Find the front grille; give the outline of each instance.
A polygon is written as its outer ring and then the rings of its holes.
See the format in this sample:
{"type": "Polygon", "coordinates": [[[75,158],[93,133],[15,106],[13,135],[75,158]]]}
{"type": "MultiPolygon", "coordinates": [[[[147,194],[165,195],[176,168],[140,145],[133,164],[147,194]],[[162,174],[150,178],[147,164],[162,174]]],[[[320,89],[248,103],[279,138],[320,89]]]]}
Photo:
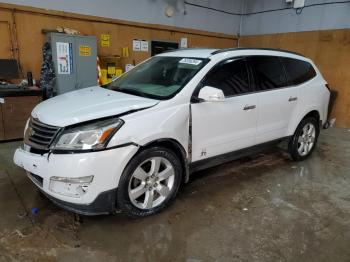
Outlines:
{"type": "Polygon", "coordinates": [[[33,118],[31,118],[29,122],[29,124],[25,134],[24,142],[30,146],[37,149],[47,150],[60,129],[59,127],[53,126],[48,125],[41,122],[37,119],[33,118]]]}

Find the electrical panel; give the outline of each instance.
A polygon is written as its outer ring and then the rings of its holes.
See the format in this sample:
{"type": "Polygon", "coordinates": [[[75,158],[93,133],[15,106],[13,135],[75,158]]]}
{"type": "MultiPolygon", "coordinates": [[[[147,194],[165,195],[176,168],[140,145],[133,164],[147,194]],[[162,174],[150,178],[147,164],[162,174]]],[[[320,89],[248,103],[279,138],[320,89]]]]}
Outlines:
{"type": "Polygon", "coordinates": [[[97,42],[95,36],[70,35],[61,33],[49,33],[48,37],[51,44],[52,56],[56,77],[54,89],[54,94],[57,95],[76,90],[97,85],[97,42]]]}

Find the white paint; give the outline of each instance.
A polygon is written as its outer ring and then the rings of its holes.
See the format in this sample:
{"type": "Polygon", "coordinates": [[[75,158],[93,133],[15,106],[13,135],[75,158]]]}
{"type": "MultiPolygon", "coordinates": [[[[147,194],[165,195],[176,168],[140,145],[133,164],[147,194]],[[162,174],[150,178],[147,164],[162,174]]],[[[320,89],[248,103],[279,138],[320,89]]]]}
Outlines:
{"type": "Polygon", "coordinates": [[[158,103],[160,101],[147,98],[138,97],[97,87],[91,87],[71,92],[66,93],[44,101],[35,107],[32,113],[32,115],[37,117],[40,121],[53,126],[65,126],[102,117],[116,115],[131,110],[152,106],[158,103]]]}
{"type": "Polygon", "coordinates": [[[247,55],[276,55],[290,57],[312,62],[308,59],[297,55],[275,51],[259,50],[241,50],[227,51],[212,55],[212,50],[183,50],[161,55],[210,58],[210,60],[188,83],[177,95],[170,99],[160,101],[107,90],[97,87],[89,88],[61,95],[40,103],[31,114],[44,123],[61,127],[86,121],[121,114],[134,109],[150,107],[121,117],[125,124],[114,134],[107,147],[111,149],[98,152],[72,154],[52,154],[43,156],[19,149],[15,153],[14,160],[15,164],[34,174],[41,176],[44,180],[43,189],[47,194],[67,202],[86,204],[91,203],[99,193],[118,187],[120,177],[126,165],[137,151],[138,147],[160,139],[170,139],[179,142],[188,156],[190,104],[192,109],[192,161],[204,159],[255,145],[258,139],[267,139],[260,131],[265,130],[269,131],[268,140],[273,140],[292,135],[303,117],[312,110],[319,110],[321,122],[326,121],[329,93],[325,86],[325,81],[319,71],[315,68],[317,76],[299,87],[299,94],[298,105],[295,109],[285,108],[280,108],[282,101],[294,92],[293,88],[285,88],[255,93],[250,93],[238,96],[226,97],[224,101],[214,102],[191,103],[191,97],[195,89],[213,66],[228,58],[239,57],[247,55]],[[59,195],[49,190],[49,181],[52,176],[75,178],[94,175],[94,179],[88,187],[88,191],[79,198],[59,195]],[[242,110],[247,105],[258,105],[252,110],[242,110]],[[113,149],[111,148],[126,143],[132,143],[132,145],[113,149]],[[273,115],[273,111],[281,110],[281,115],[273,115]],[[259,117],[266,117],[264,121],[258,122],[259,117]],[[264,125],[266,120],[269,124],[269,130],[264,125]],[[281,121],[282,114],[286,117],[281,121]],[[266,104],[273,105],[266,108],[266,104]]]}

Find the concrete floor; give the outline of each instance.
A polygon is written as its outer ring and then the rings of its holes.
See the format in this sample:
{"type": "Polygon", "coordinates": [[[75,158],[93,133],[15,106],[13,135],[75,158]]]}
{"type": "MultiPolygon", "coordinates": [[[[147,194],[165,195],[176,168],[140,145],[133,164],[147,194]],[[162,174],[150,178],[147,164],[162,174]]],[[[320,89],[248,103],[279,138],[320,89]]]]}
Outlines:
{"type": "Polygon", "coordinates": [[[158,215],[140,220],[132,220],[123,215],[91,217],[78,217],[57,207],[40,195],[21,169],[15,167],[12,162],[12,155],[19,142],[0,145],[0,261],[64,261],[68,260],[81,261],[168,261],[315,261],[350,261],[350,130],[333,128],[322,133],[317,149],[309,160],[297,163],[290,161],[287,154],[278,149],[194,174],[190,183],[183,188],[173,206],[158,215]],[[40,211],[35,215],[25,215],[34,206],[40,211]]]}

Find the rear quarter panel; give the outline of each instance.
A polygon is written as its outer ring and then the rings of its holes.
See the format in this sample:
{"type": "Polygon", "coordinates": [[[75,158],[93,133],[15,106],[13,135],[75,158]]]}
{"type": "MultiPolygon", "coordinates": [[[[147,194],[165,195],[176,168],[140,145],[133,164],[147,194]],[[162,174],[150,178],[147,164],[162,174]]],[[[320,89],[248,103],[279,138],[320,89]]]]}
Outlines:
{"type": "Polygon", "coordinates": [[[287,136],[293,135],[298,125],[303,118],[311,111],[316,110],[320,115],[320,119],[323,125],[327,119],[328,104],[329,98],[329,92],[325,86],[326,82],[323,78],[318,69],[314,67],[316,71],[317,76],[310,80],[304,83],[299,86],[299,91],[298,100],[299,100],[297,113],[291,120],[289,125],[288,132],[287,136]]]}

